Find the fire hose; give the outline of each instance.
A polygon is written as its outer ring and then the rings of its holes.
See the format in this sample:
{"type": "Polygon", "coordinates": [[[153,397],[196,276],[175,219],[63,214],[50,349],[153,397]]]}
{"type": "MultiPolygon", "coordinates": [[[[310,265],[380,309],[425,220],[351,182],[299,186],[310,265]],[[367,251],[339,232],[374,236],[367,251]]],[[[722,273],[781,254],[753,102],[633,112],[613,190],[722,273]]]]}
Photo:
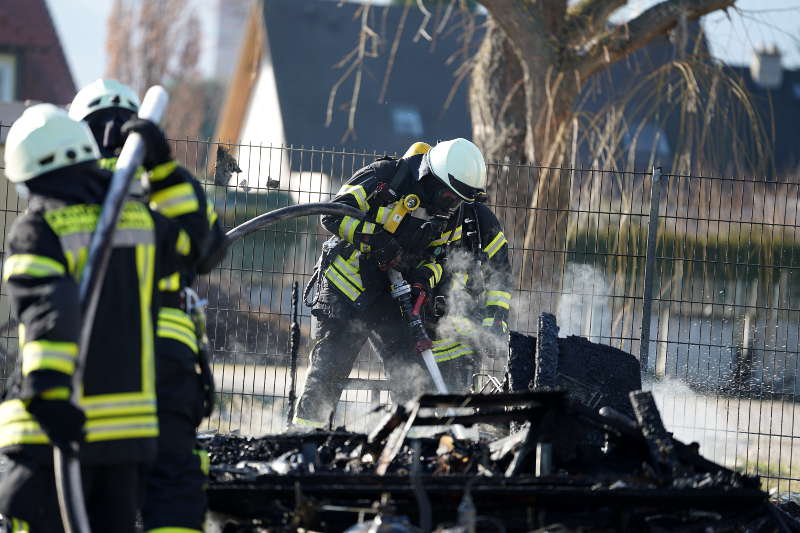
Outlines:
{"type": "MultiPolygon", "coordinates": [[[[414,302],[411,293],[411,287],[399,271],[390,268],[387,272],[391,287],[391,295],[399,304],[401,313],[406,320],[415,342],[415,348],[421,357],[438,393],[447,395],[449,392],[437,363],[432,352],[432,342],[427,333],[421,313],[426,297],[424,291],[414,302]]],[[[453,425],[452,430],[456,438],[463,439],[469,438],[466,428],[460,425],[453,425]]],[[[455,411],[451,407],[447,411],[447,416],[456,416],[455,411]]]]}
{"type": "Polygon", "coordinates": [[[399,271],[390,268],[387,272],[391,286],[391,295],[398,303],[402,313],[414,338],[416,350],[421,356],[426,367],[439,394],[448,394],[448,390],[432,352],[432,343],[425,329],[421,314],[421,309],[424,302],[425,296],[422,292],[416,302],[412,302],[411,287],[399,271]]]}

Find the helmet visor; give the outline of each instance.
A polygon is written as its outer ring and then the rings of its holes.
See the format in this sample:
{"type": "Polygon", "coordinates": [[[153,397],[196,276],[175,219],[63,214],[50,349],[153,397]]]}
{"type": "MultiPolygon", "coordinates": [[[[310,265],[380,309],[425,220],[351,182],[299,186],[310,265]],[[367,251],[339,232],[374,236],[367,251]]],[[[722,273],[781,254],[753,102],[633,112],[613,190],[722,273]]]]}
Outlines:
{"type": "Polygon", "coordinates": [[[483,189],[471,187],[456,179],[452,174],[448,174],[448,180],[451,187],[457,191],[462,198],[469,202],[473,202],[480,194],[484,192],[483,189]]]}
{"type": "Polygon", "coordinates": [[[461,197],[439,180],[431,175],[425,180],[425,191],[424,195],[427,210],[433,214],[443,214],[449,216],[455,212],[463,201],[461,197]]]}

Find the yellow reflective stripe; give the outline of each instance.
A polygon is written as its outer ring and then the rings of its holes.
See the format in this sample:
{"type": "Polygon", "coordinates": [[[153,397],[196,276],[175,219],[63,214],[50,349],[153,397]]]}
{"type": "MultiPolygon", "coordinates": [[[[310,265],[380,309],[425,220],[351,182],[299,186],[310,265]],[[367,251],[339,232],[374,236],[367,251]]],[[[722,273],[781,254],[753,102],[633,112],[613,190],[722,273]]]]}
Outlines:
{"type": "Polygon", "coordinates": [[[89,419],[97,419],[113,417],[135,416],[140,415],[148,415],[156,412],[156,399],[155,394],[139,393],[120,393],[118,394],[109,394],[84,397],[80,399],[80,404],[89,419]]]}
{"type": "Polygon", "coordinates": [[[449,242],[453,242],[461,239],[463,230],[463,226],[459,225],[454,231],[449,231],[442,233],[440,237],[429,243],[428,246],[440,246],[445,244],[449,242]]]}
{"type": "Polygon", "coordinates": [[[367,195],[363,186],[359,185],[343,185],[338,192],[337,196],[349,194],[353,195],[356,200],[360,210],[365,212],[369,210],[369,205],[367,201],[367,195]]]}
{"type": "Polygon", "coordinates": [[[140,318],[141,360],[141,393],[155,395],[155,369],[154,346],[154,329],[151,312],[155,270],[155,245],[138,245],[135,250],[136,262],[139,285],[140,318]]]}
{"type": "Polygon", "coordinates": [[[117,161],[117,157],[111,157],[109,158],[102,158],[98,160],[98,166],[103,169],[113,171],[115,167],[117,161]]]}
{"type": "Polygon", "coordinates": [[[194,333],[195,329],[195,325],[191,318],[183,311],[179,309],[167,307],[160,308],[158,317],[159,323],[162,321],[166,321],[172,323],[176,323],[185,327],[194,333]]]}
{"type": "Polygon", "coordinates": [[[151,209],[159,212],[168,218],[172,218],[194,212],[199,209],[199,203],[192,184],[188,183],[181,183],[156,192],[151,195],[150,202],[151,209]]]}
{"type": "Polygon", "coordinates": [[[457,346],[459,342],[453,339],[448,338],[448,339],[433,340],[432,343],[433,344],[432,351],[434,353],[445,351],[457,346]]]}
{"type": "Polygon", "coordinates": [[[376,222],[381,225],[385,224],[388,219],[389,215],[391,212],[391,207],[378,207],[376,217],[376,222]]]}
{"type": "Polygon", "coordinates": [[[31,532],[29,524],[24,520],[11,517],[11,533],[29,533],[31,532]]]}
{"type": "Polygon", "coordinates": [[[178,237],[176,243],[176,250],[179,254],[184,256],[188,256],[191,251],[191,240],[188,234],[182,229],[178,232],[178,237]]]}
{"type": "Polygon", "coordinates": [[[512,296],[511,293],[504,291],[499,291],[493,290],[487,292],[486,298],[487,296],[486,306],[496,306],[501,307],[509,310],[512,296]]]}
{"type": "MultiPolygon", "coordinates": [[[[98,161],[98,166],[103,169],[108,170],[114,172],[118,158],[116,157],[111,157],[109,158],[103,158],[98,161]]],[[[139,166],[135,173],[135,178],[139,180],[144,172],[143,167],[139,166]]]]}
{"type": "Polygon", "coordinates": [[[206,450],[200,449],[196,449],[192,452],[199,457],[200,464],[200,468],[204,475],[208,476],[210,471],[210,458],[209,454],[206,450]]]}
{"type": "Polygon", "coordinates": [[[367,253],[371,251],[371,246],[363,242],[359,244],[359,251],[365,253],[367,253]]]}
{"type": "Polygon", "coordinates": [[[158,436],[158,420],[156,415],[149,416],[127,417],[121,417],[118,419],[107,419],[103,418],[94,420],[89,419],[86,424],[86,441],[91,442],[137,438],[149,438],[158,436]]]}
{"type": "Polygon", "coordinates": [[[331,265],[326,271],[325,274],[326,278],[332,283],[346,296],[352,301],[357,300],[360,294],[356,288],[354,287],[331,265]]]}
{"type": "Polygon", "coordinates": [[[506,309],[510,309],[510,302],[502,299],[492,299],[486,301],[486,305],[487,307],[491,306],[495,306],[500,307],[506,309]]]}
{"type": "Polygon", "coordinates": [[[501,230],[494,238],[483,250],[487,254],[490,259],[508,242],[502,231],[501,230]]]}
{"type": "Polygon", "coordinates": [[[25,407],[24,403],[18,399],[8,400],[0,404],[0,447],[8,446],[18,444],[48,444],[49,441],[39,425],[25,407]]]}
{"type": "Polygon", "coordinates": [[[179,271],[172,274],[161,279],[158,284],[158,289],[162,291],[176,291],[180,289],[181,285],[181,280],[179,271]]]}
{"type": "Polygon", "coordinates": [[[321,428],[325,427],[325,422],[316,421],[308,419],[301,418],[296,415],[293,419],[293,424],[298,425],[302,425],[309,426],[317,428],[321,428]]]}
{"type": "Polygon", "coordinates": [[[210,227],[212,227],[217,220],[218,219],[218,215],[209,199],[206,199],[207,203],[207,219],[210,227]]]}
{"type": "Polygon", "coordinates": [[[345,216],[339,226],[339,236],[343,239],[352,244],[353,242],[356,229],[360,221],[359,220],[349,216],[345,216]]]}
{"type": "Polygon", "coordinates": [[[442,266],[437,263],[426,263],[422,265],[427,268],[433,272],[433,278],[431,278],[432,283],[430,283],[430,287],[435,287],[441,279],[443,272],[442,266]]]}
{"type": "Polygon", "coordinates": [[[334,259],[333,264],[342,275],[360,291],[364,290],[361,277],[357,269],[349,262],[344,260],[341,256],[338,256],[334,259]]]}
{"type": "Polygon", "coordinates": [[[374,234],[377,227],[375,223],[369,222],[364,222],[363,229],[362,227],[361,233],[366,234],[374,234]]]}
{"type": "Polygon", "coordinates": [[[23,375],[27,375],[31,372],[39,370],[52,370],[70,374],[74,373],[75,362],[78,352],[78,347],[76,343],[70,342],[65,342],[41,340],[25,342],[22,348],[22,371],[23,375]]]}
{"type": "Polygon", "coordinates": [[[196,336],[193,332],[188,332],[184,329],[170,325],[159,323],[157,334],[159,338],[168,338],[182,343],[189,347],[196,355],[198,352],[198,348],[196,336]]]}
{"type": "MultiPolygon", "coordinates": [[[[495,318],[488,317],[483,319],[482,324],[485,327],[490,327],[494,326],[495,322],[495,318]]],[[[508,326],[506,321],[502,320],[500,320],[500,325],[504,332],[508,332],[508,326]]]]}
{"type": "Polygon", "coordinates": [[[18,275],[24,275],[32,277],[41,277],[60,276],[66,273],[65,267],[59,262],[49,257],[45,256],[30,254],[15,254],[8,257],[3,266],[3,280],[7,281],[10,277],[18,275]]]}
{"type": "Polygon", "coordinates": [[[453,324],[456,333],[463,335],[468,335],[474,332],[475,326],[472,320],[466,317],[457,315],[452,315],[454,316],[449,316],[448,320],[453,324]]]}
{"type": "Polygon", "coordinates": [[[447,349],[433,350],[435,361],[440,362],[449,361],[460,357],[473,354],[474,350],[470,347],[461,343],[456,343],[447,349]]]}
{"type": "Polygon", "coordinates": [[[151,182],[155,181],[159,181],[164,179],[174,172],[177,167],[177,162],[173,160],[162,164],[158,165],[151,170],[148,175],[151,182]]]}
{"type": "Polygon", "coordinates": [[[69,399],[71,395],[71,390],[67,387],[57,387],[55,388],[49,389],[39,394],[40,397],[46,400],[69,399]]]}

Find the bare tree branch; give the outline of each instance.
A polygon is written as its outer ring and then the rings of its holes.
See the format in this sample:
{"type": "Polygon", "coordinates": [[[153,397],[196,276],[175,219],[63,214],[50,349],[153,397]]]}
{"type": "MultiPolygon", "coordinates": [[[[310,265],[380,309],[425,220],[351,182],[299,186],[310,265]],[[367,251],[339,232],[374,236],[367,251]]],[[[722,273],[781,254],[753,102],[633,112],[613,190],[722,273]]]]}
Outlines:
{"type": "Polygon", "coordinates": [[[593,38],[599,33],[605,31],[610,15],[615,11],[626,4],[628,0],[583,0],[570,7],[567,12],[566,29],[567,41],[572,44],[585,42],[593,38]]]}
{"type": "Polygon", "coordinates": [[[664,34],[678,23],[681,17],[685,15],[688,20],[694,20],[713,11],[727,8],[733,5],[736,0],[666,0],[648,9],[632,20],[616,27],[602,35],[591,45],[586,54],[576,58],[576,67],[581,73],[584,79],[606,65],[614,62],[646,45],[656,37],[664,34]]]}
{"type": "Polygon", "coordinates": [[[427,27],[428,23],[432,16],[425,6],[423,0],[416,0],[417,5],[419,9],[423,15],[423,20],[420,25],[413,39],[413,42],[417,42],[421,36],[427,40],[427,41],[431,41],[432,39],[430,35],[427,31],[427,27]]]}
{"type": "Polygon", "coordinates": [[[552,20],[553,11],[558,11],[553,7],[558,4],[565,7],[567,2],[560,0],[554,0],[550,2],[535,1],[501,0],[494,0],[483,4],[505,33],[521,60],[526,56],[526,52],[533,50],[541,51],[542,56],[553,58],[559,53],[558,43],[554,36],[563,20],[553,26],[549,25],[547,21],[552,20]]]}
{"type": "Polygon", "coordinates": [[[387,66],[378,100],[379,103],[384,103],[386,93],[393,68],[399,47],[401,37],[404,30],[408,14],[410,10],[410,4],[406,4],[401,15],[392,44],[387,64],[387,66]]]}

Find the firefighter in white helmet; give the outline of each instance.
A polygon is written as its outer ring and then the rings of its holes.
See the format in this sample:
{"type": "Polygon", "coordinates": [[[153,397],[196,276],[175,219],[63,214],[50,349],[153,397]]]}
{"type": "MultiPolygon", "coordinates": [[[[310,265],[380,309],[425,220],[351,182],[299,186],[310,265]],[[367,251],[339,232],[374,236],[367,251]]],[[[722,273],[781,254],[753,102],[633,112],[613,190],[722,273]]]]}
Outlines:
{"type": "Polygon", "coordinates": [[[459,237],[453,222],[463,202],[472,201],[485,190],[486,167],[479,149],[468,140],[459,138],[439,143],[428,152],[398,159],[383,158],[357,171],[339,191],[333,201],[353,206],[368,214],[364,222],[351,217],[323,216],[322,225],[334,235],[325,243],[315,275],[305,293],[317,292],[312,307],[316,342],[312,350],[310,367],[294,421],[296,425],[321,426],[328,422],[361,347],[368,338],[378,339],[381,345],[381,355],[395,402],[406,401],[421,391],[434,389],[396,303],[389,292],[388,269],[397,269],[412,286],[415,299],[422,293],[429,294],[441,280],[443,270],[438,258],[444,252],[447,243],[459,237]]]}
{"type": "MultiPolygon", "coordinates": [[[[495,360],[504,360],[508,353],[508,319],[510,311],[513,282],[508,243],[500,221],[486,203],[486,195],[480,195],[472,202],[465,202],[457,215],[454,235],[438,258],[444,270],[441,281],[432,292],[433,297],[424,309],[424,318],[429,335],[433,341],[432,351],[449,391],[456,393],[464,392],[470,387],[472,374],[484,365],[491,366],[495,360]]],[[[402,157],[407,158],[428,152],[432,146],[423,142],[415,142],[402,157]]],[[[380,354],[384,349],[375,339],[370,339],[375,351],[380,354]]]]}
{"type": "MultiPolygon", "coordinates": [[[[198,300],[189,287],[199,273],[207,273],[216,262],[206,256],[201,258],[199,271],[195,268],[167,273],[158,283],[160,304],[156,342],[156,359],[158,410],[160,426],[157,461],[149,473],[142,512],[144,532],[174,527],[185,532],[202,530],[206,507],[205,486],[207,479],[207,459],[204,451],[196,449],[196,429],[204,417],[209,415],[213,406],[213,383],[207,351],[201,333],[206,325],[193,322],[204,320],[202,313],[189,307],[198,300]]],[[[163,147],[160,162],[148,175],[150,186],[148,202],[151,208],[168,218],[202,226],[190,234],[204,240],[192,240],[191,245],[197,249],[212,252],[224,236],[217,217],[201,186],[188,171],[174,161],[161,131],[139,121],[146,134],[159,138],[159,145],[163,147]]],[[[140,100],[132,89],[115,80],[99,79],[80,90],[70,107],[70,116],[88,123],[98,143],[103,157],[99,163],[105,168],[113,169],[126,136],[127,127],[123,127],[137,112],[140,100]]]]}
{"type": "MultiPolygon", "coordinates": [[[[29,107],[9,130],[5,150],[5,174],[29,200],[27,210],[17,218],[9,233],[3,276],[14,316],[19,322],[19,358],[0,410],[0,450],[10,461],[0,481],[0,511],[13,531],[62,531],[56,497],[52,458],[52,444],[68,450],[80,441],[80,455],[88,515],[93,531],[135,532],[145,465],[155,458],[158,425],[154,376],[153,317],[156,311],[154,278],[191,265],[198,255],[188,248],[184,227],[157,214],[138,201],[125,202],[120,216],[119,227],[100,295],[77,404],[72,399],[72,380],[79,348],[81,321],[78,284],[86,264],[90,240],[100,216],[100,208],[110,184],[110,173],[97,167],[98,148],[87,125],[72,120],[66,112],[48,103],[29,107]]],[[[146,138],[146,153],[154,152],[146,138]]]]}

